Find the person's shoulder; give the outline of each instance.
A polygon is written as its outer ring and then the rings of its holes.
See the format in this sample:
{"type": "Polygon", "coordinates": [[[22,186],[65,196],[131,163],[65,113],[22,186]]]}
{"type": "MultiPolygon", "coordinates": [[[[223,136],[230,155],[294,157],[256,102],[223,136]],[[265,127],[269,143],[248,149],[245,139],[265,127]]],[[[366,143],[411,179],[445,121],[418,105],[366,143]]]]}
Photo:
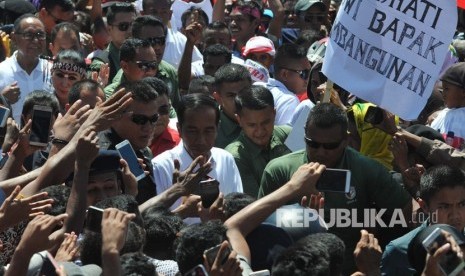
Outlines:
{"type": "Polygon", "coordinates": [[[383,254],[383,259],[384,259],[394,254],[404,253],[407,254],[408,247],[411,241],[416,235],[419,232],[427,226],[423,223],[422,225],[414,229],[402,236],[389,242],[383,254]]]}
{"type": "Polygon", "coordinates": [[[223,159],[233,159],[233,156],[229,152],[224,149],[216,147],[212,147],[211,152],[212,155],[217,158],[219,157],[223,159]]]}
{"type": "Polygon", "coordinates": [[[171,149],[165,151],[159,154],[152,159],[152,162],[154,165],[157,164],[161,166],[165,165],[168,163],[172,163],[172,162],[174,158],[178,158],[180,154],[179,151],[179,145],[171,149]]]}
{"type": "Polygon", "coordinates": [[[288,125],[275,125],[274,129],[274,133],[272,133],[279,136],[283,136],[287,137],[291,131],[292,129],[292,127],[288,125]]]}
{"type": "Polygon", "coordinates": [[[164,71],[170,73],[176,73],[176,70],[174,66],[163,60],[159,63],[159,69],[160,71],[164,71]]]}
{"type": "Polygon", "coordinates": [[[306,152],[305,150],[299,150],[276,158],[271,160],[267,165],[266,168],[270,169],[284,167],[289,167],[298,164],[299,166],[304,163],[304,159],[306,152]]]}

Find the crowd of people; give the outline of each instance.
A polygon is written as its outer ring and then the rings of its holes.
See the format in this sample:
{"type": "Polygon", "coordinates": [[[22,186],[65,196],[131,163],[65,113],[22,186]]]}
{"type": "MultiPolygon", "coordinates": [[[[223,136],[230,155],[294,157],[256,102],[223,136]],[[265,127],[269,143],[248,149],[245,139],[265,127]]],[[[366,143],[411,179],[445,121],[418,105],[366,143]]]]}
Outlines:
{"type": "Polygon", "coordinates": [[[458,8],[459,22],[442,70],[426,106],[415,121],[406,121],[336,85],[331,86],[322,71],[327,43],[337,14],[349,0],[130,0],[4,0],[0,2],[0,115],[0,141],[0,255],[1,275],[447,275],[465,275],[465,152],[465,30],[463,10],[458,8]],[[123,154],[121,148],[126,143],[131,147],[137,162],[123,154]],[[329,177],[331,170],[346,173],[348,181],[329,177]],[[436,246],[424,246],[434,233],[436,246]],[[46,141],[37,142],[37,132],[45,133],[46,141]]]}

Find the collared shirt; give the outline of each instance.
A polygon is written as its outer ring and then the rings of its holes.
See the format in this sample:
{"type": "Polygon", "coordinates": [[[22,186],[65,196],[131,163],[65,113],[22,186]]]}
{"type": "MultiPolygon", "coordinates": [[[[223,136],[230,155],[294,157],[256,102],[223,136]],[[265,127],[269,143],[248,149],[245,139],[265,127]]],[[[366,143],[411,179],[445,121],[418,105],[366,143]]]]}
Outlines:
{"type": "MultiPolygon", "coordinates": [[[[136,199],[139,205],[143,203],[152,197],[156,196],[156,186],[153,180],[152,170],[150,161],[153,157],[152,153],[148,147],[140,150],[134,149],[137,157],[142,159],[145,165],[147,166],[145,170],[149,171],[150,174],[138,181],[138,193],[136,199]]],[[[101,149],[115,150],[117,144],[123,141],[123,140],[113,129],[109,129],[98,133],[100,150],[101,149]]]]}
{"type": "MultiPolygon", "coordinates": [[[[243,192],[242,183],[238,169],[231,154],[222,149],[214,147],[210,150],[212,169],[208,176],[215,179],[219,182],[219,189],[224,195],[234,192],[243,192]]],[[[182,142],[172,149],[164,152],[152,159],[153,173],[155,181],[157,184],[157,193],[160,194],[172,186],[172,180],[174,169],[174,160],[177,159],[180,163],[180,171],[186,170],[193,161],[182,142]]],[[[181,204],[181,199],[178,199],[171,207],[173,210],[181,204]]]]}
{"type": "Polygon", "coordinates": [[[175,130],[169,127],[169,126],[167,127],[166,127],[162,134],[152,140],[152,142],[150,146],[150,148],[153,154],[153,156],[156,156],[167,150],[169,150],[173,148],[177,145],[179,144],[180,140],[179,133],[175,130]]]}
{"type": "Polygon", "coordinates": [[[10,57],[0,63],[0,71],[1,75],[0,82],[0,91],[9,85],[16,81],[20,90],[20,96],[17,102],[11,106],[12,108],[12,115],[15,121],[19,124],[20,122],[24,101],[27,95],[36,90],[44,90],[52,93],[53,89],[51,85],[50,75],[51,63],[43,59],[39,59],[36,67],[32,71],[29,75],[19,64],[17,60],[17,51],[10,57]]]}
{"type": "Polygon", "coordinates": [[[300,102],[297,96],[292,92],[288,90],[284,84],[277,80],[273,78],[269,78],[268,83],[259,82],[253,83],[256,85],[260,85],[264,86],[270,90],[273,96],[276,112],[275,125],[281,125],[290,124],[292,119],[293,114],[300,102]]]}
{"type": "Polygon", "coordinates": [[[120,58],[119,56],[120,52],[118,48],[111,42],[104,51],[95,51],[95,54],[93,55],[92,62],[90,66],[90,71],[99,71],[102,64],[106,63],[109,64],[110,73],[108,81],[113,83],[113,79],[116,75],[120,69],[120,58]],[[99,55],[94,55],[97,53],[99,55]]]}
{"type": "Polygon", "coordinates": [[[218,130],[217,137],[215,143],[215,147],[222,148],[224,148],[223,149],[238,137],[241,131],[241,128],[237,122],[230,119],[223,111],[224,110],[220,110],[220,121],[218,126],[218,130]]]}
{"type": "Polygon", "coordinates": [[[225,150],[232,154],[238,167],[243,184],[244,192],[254,197],[257,197],[261,179],[264,170],[269,161],[276,158],[292,152],[284,143],[292,128],[288,126],[275,126],[270,142],[269,146],[266,150],[261,148],[255,144],[242,132],[236,140],[227,146],[225,150]]]}
{"type": "MultiPolygon", "coordinates": [[[[171,65],[177,70],[181,61],[182,56],[184,52],[185,46],[188,39],[180,32],[171,28],[168,28],[166,40],[166,45],[162,60],[165,61],[171,65]]],[[[199,50],[194,46],[192,57],[192,62],[203,60],[203,57],[199,50]]]]}
{"type": "MultiPolygon", "coordinates": [[[[324,194],[325,200],[324,213],[326,222],[330,224],[335,222],[336,211],[344,209],[351,211],[351,217],[356,216],[358,222],[363,222],[365,217],[365,210],[373,208],[373,202],[377,208],[386,208],[385,213],[393,212],[397,208],[403,208],[411,201],[411,197],[384,167],[383,165],[363,155],[351,148],[347,146],[339,163],[333,168],[342,169],[346,169],[351,171],[350,193],[347,194],[341,193],[331,193],[327,192],[324,194]]],[[[302,150],[274,159],[269,162],[264,171],[259,192],[259,197],[262,197],[276,190],[290,180],[293,174],[300,166],[309,162],[306,150],[302,150]]],[[[360,230],[361,228],[349,225],[346,227],[337,227],[333,225],[328,231],[334,233],[344,241],[346,245],[346,257],[347,263],[344,264],[344,275],[352,273],[355,268],[355,264],[353,260],[353,252],[360,237],[360,230]]],[[[295,198],[292,203],[300,202],[301,198],[295,198]]]]}
{"type": "Polygon", "coordinates": [[[127,79],[124,74],[122,69],[120,69],[117,73],[113,79],[113,82],[105,87],[104,90],[105,98],[107,99],[112,96],[115,92],[115,89],[122,83],[126,82],[127,80],[127,79]]]}

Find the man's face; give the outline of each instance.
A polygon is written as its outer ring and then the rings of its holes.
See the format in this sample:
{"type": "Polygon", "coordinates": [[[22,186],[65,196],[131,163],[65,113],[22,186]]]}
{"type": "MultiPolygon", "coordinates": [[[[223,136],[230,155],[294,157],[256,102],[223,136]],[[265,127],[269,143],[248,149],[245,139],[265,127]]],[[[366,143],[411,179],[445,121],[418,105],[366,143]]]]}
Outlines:
{"type": "Polygon", "coordinates": [[[29,59],[36,59],[40,54],[44,52],[46,45],[45,29],[43,24],[38,18],[34,18],[30,17],[22,20],[20,24],[20,28],[19,32],[14,32],[13,39],[21,55],[29,59]]]}
{"type": "Polygon", "coordinates": [[[440,190],[430,199],[429,204],[426,205],[427,212],[430,213],[430,218],[432,214],[436,212],[437,216],[437,222],[435,221],[432,223],[447,224],[455,227],[458,231],[463,231],[465,224],[465,188],[458,186],[452,188],[445,187],[440,190]]]}
{"type": "Polygon", "coordinates": [[[223,29],[225,30],[208,30],[204,32],[203,41],[203,50],[204,50],[209,46],[216,44],[220,44],[225,46],[229,49],[232,49],[231,35],[229,33],[227,29],[223,29]]]}
{"type": "Polygon", "coordinates": [[[288,28],[296,28],[297,26],[297,21],[296,23],[297,18],[294,9],[294,7],[297,1],[295,0],[289,0],[285,2],[284,1],[283,7],[284,5],[285,13],[285,17],[284,26],[288,28]]]}
{"type": "Polygon", "coordinates": [[[107,172],[105,173],[101,173],[94,175],[89,176],[87,188],[87,205],[89,206],[94,205],[98,202],[107,198],[113,197],[119,195],[121,193],[117,176],[117,172],[107,172]]]}
{"type": "Polygon", "coordinates": [[[160,61],[162,60],[165,48],[166,42],[166,37],[163,28],[159,26],[153,27],[155,26],[144,26],[141,30],[141,34],[139,38],[139,39],[146,40],[152,40],[151,44],[156,54],[157,60],[160,61]]]}
{"type": "Polygon", "coordinates": [[[93,108],[95,107],[97,103],[105,101],[105,97],[104,92],[101,88],[99,88],[95,90],[91,90],[86,88],[80,92],[80,99],[82,100],[83,104],[87,104],[91,107],[89,108],[93,108]]]}
{"type": "Polygon", "coordinates": [[[185,148],[193,159],[201,155],[208,157],[211,149],[214,145],[217,135],[216,112],[213,107],[203,107],[198,109],[186,109],[184,116],[184,122],[182,126],[178,125],[178,131],[183,141],[185,148]]]}
{"type": "Polygon", "coordinates": [[[147,103],[135,100],[133,101],[128,109],[128,112],[132,112],[132,116],[124,116],[119,120],[114,123],[113,127],[117,134],[123,139],[127,139],[135,150],[139,150],[148,146],[153,134],[156,122],[153,122],[157,114],[158,108],[157,102],[154,100],[147,103]]]}
{"type": "Polygon", "coordinates": [[[307,88],[311,66],[307,58],[304,57],[298,60],[289,60],[287,67],[283,68],[279,73],[279,78],[278,80],[282,82],[290,91],[296,94],[302,93],[307,91],[307,88]]]}
{"type": "Polygon", "coordinates": [[[122,61],[121,66],[124,72],[125,77],[130,81],[137,81],[142,79],[146,77],[153,77],[156,75],[158,68],[158,60],[156,55],[152,47],[138,47],[136,50],[135,60],[131,61],[122,61]]]}
{"type": "Polygon", "coordinates": [[[325,22],[327,15],[325,11],[320,10],[320,8],[316,6],[313,6],[310,8],[305,12],[301,12],[297,15],[297,19],[301,30],[305,30],[312,29],[310,30],[320,31],[321,27],[325,22]]]}
{"type": "Polygon", "coordinates": [[[146,1],[145,6],[145,8],[143,12],[144,15],[152,15],[157,17],[161,19],[161,20],[166,26],[169,21],[170,21],[172,14],[171,5],[168,3],[171,1],[163,0],[154,0],[150,1],[146,1]]]}
{"type": "Polygon", "coordinates": [[[107,30],[103,30],[99,32],[94,34],[93,34],[92,38],[93,36],[94,43],[97,48],[102,50],[107,48],[108,44],[111,42],[111,38],[107,30]]]}
{"type": "Polygon", "coordinates": [[[319,128],[315,126],[310,122],[305,131],[306,135],[310,140],[306,140],[306,149],[309,162],[318,162],[325,165],[330,168],[334,168],[339,162],[347,145],[347,133],[343,131],[339,124],[329,128],[319,128]]]}
{"type": "Polygon", "coordinates": [[[162,134],[164,131],[168,126],[170,120],[169,117],[169,113],[171,106],[168,97],[165,95],[160,95],[156,100],[156,102],[158,106],[158,111],[159,117],[154,129],[154,138],[155,138],[162,134]]]}
{"type": "Polygon", "coordinates": [[[203,66],[205,75],[214,76],[214,75],[219,68],[225,64],[226,64],[226,60],[224,56],[207,56],[205,59],[203,66]]]}
{"type": "Polygon", "coordinates": [[[444,81],[442,84],[443,86],[443,91],[442,93],[445,105],[449,108],[454,108],[463,107],[465,104],[465,89],[453,84],[444,81]]]}
{"type": "MultiPolygon", "coordinates": [[[[68,98],[69,91],[72,85],[83,78],[79,73],[70,70],[66,70],[56,69],[52,71],[52,83],[55,90],[55,92],[57,96],[60,100],[65,99],[67,100],[68,98]]],[[[64,60],[64,62],[71,64],[73,64],[73,62],[64,60]]]]}
{"type": "Polygon", "coordinates": [[[50,10],[46,10],[45,8],[42,8],[40,12],[40,18],[44,24],[46,29],[47,34],[48,33],[52,33],[51,32],[55,25],[60,23],[63,22],[73,22],[74,18],[74,10],[67,11],[63,11],[61,7],[57,5],[50,10]]]}
{"type": "Polygon", "coordinates": [[[68,49],[74,50],[79,52],[81,49],[81,47],[79,39],[74,32],[70,31],[64,32],[66,31],[60,30],[57,34],[55,41],[51,42],[49,46],[50,51],[52,52],[53,56],[57,55],[59,51],[63,50],[68,49]]]}
{"type": "Polygon", "coordinates": [[[137,15],[131,12],[121,12],[115,14],[115,19],[113,23],[108,25],[108,31],[112,41],[115,46],[119,49],[124,41],[132,35],[132,23],[137,15]]]}
{"type": "Polygon", "coordinates": [[[252,17],[246,14],[242,14],[239,10],[233,9],[230,16],[230,21],[229,25],[232,33],[233,38],[245,42],[249,39],[255,35],[255,31],[259,23],[259,19],[252,19],[252,17]]]}
{"type": "Polygon", "coordinates": [[[268,107],[261,110],[255,110],[244,108],[241,111],[237,116],[238,121],[246,137],[248,137],[253,143],[262,148],[268,148],[273,131],[276,111],[272,107],[268,107]]]}
{"type": "Polygon", "coordinates": [[[222,108],[223,111],[230,119],[235,120],[235,115],[236,111],[235,104],[234,100],[238,93],[243,89],[251,86],[250,82],[246,80],[243,80],[238,82],[231,82],[223,83],[216,89],[219,91],[214,92],[214,96],[218,103],[222,108]]]}
{"type": "Polygon", "coordinates": [[[274,59],[270,54],[264,53],[251,53],[247,55],[246,59],[250,59],[259,63],[265,67],[265,68],[270,69],[271,65],[272,66],[274,59]]]}

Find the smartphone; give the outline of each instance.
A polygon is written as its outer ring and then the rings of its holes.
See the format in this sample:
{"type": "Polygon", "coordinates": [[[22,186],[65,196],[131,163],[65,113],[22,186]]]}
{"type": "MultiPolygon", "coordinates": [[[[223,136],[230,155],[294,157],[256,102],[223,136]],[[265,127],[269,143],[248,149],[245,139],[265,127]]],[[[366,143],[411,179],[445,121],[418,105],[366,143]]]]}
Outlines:
{"type": "MultiPolygon", "coordinates": [[[[215,260],[221,247],[222,243],[218,245],[208,249],[204,251],[204,255],[206,256],[206,259],[210,267],[212,267],[215,260]]],[[[229,256],[231,253],[231,249],[229,246],[222,252],[222,256],[220,256],[221,264],[224,264],[227,260],[229,256]]]]}
{"type": "Polygon", "coordinates": [[[335,169],[326,168],[321,175],[316,184],[317,190],[323,192],[330,192],[349,193],[350,190],[351,170],[335,169]]]}
{"type": "MultiPolygon", "coordinates": [[[[457,254],[452,251],[448,251],[439,261],[440,268],[445,275],[452,276],[458,275],[465,267],[465,263],[457,254]]],[[[432,255],[433,255],[435,251],[446,243],[447,241],[440,228],[436,228],[422,243],[425,249],[432,255]]]]}
{"type": "Polygon", "coordinates": [[[0,128],[1,128],[5,127],[7,120],[10,114],[10,109],[6,107],[2,106],[0,106],[0,128]]]}
{"type": "Polygon", "coordinates": [[[34,146],[38,146],[42,147],[47,146],[49,140],[50,134],[51,123],[52,115],[52,111],[51,107],[36,105],[33,108],[32,117],[32,121],[31,132],[29,138],[29,144],[34,146]]]}
{"type": "Polygon", "coordinates": [[[135,176],[137,181],[141,180],[142,179],[146,176],[144,171],[142,167],[138,161],[137,157],[129,141],[125,140],[116,145],[116,149],[119,153],[120,157],[125,160],[128,164],[130,170],[134,175],[135,176]]]}
{"type": "Polygon", "coordinates": [[[208,274],[205,268],[202,264],[199,264],[192,269],[185,273],[184,276],[208,276],[208,274]]]}
{"type": "Polygon", "coordinates": [[[95,207],[96,206],[90,206],[87,210],[86,218],[85,223],[85,229],[86,229],[93,232],[100,233],[101,233],[101,224],[103,216],[103,209],[95,207]]]}
{"type": "Polygon", "coordinates": [[[57,275],[56,271],[59,267],[56,261],[52,255],[47,251],[46,250],[46,255],[43,261],[40,273],[40,275],[50,276],[54,276],[57,275]]]}
{"type": "Polygon", "coordinates": [[[271,275],[269,270],[261,270],[259,271],[253,272],[248,275],[250,276],[269,276],[271,275]]]}
{"type": "Polygon", "coordinates": [[[209,208],[219,196],[219,182],[215,179],[210,179],[206,180],[200,181],[198,189],[196,193],[196,194],[201,196],[202,204],[203,208],[209,208]]]}
{"type": "Polygon", "coordinates": [[[383,121],[384,117],[384,114],[382,109],[378,107],[374,106],[369,106],[365,115],[364,120],[364,121],[374,125],[375,124],[379,124],[383,121]]]}

